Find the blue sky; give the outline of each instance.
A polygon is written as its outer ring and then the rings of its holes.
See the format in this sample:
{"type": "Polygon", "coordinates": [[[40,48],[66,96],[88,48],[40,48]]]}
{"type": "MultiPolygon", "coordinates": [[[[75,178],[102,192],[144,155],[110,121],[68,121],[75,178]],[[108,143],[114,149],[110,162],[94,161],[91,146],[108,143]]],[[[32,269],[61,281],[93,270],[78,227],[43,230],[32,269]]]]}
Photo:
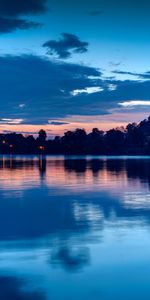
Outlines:
{"type": "Polygon", "coordinates": [[[137,121],[149,115],[150,93],[149,55],[150,49],[149,35],[150,21],[149,15],[150,7],[150,1],[139,1],[95,0],[91,1],[79,0],[74,1],[64,0],[21,0],[0,0],[0,37],[1,41],[0,54],[0,93],[1,97],[0,106],[0,129],[5,130],[18,130],[28,132],[38,130],[39,126],[44,126],[52,134],[62,134],[65,130],[77,127],[84,127],[88,130],[93,127],[97,126],[105,129],[114,126],[124,125],[128,122],[137,121]]]}

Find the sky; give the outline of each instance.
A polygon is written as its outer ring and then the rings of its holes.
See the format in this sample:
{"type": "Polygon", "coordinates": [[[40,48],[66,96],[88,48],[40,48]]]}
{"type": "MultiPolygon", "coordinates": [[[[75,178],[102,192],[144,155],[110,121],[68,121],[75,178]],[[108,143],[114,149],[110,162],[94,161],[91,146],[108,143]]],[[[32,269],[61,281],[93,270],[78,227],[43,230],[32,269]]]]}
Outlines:
{"type": "Polygon", "coordinates": [[[105,130],[113,127],[124,126],[129,122],[137,122],[148,117],[150,113],[150,68],[149,63],[150,41],[149,35],[150,25],[150,1],[146,0],[141,1],[99,0],[71,0],[0,0],[0,124],[0,131],[7,132],[12,131],[21,132],[25,134],[36,133],[42,128],[46,130],[50,136],[61,135],[66,131],[84,127],[88,132],[94,127],[105,130]]]}

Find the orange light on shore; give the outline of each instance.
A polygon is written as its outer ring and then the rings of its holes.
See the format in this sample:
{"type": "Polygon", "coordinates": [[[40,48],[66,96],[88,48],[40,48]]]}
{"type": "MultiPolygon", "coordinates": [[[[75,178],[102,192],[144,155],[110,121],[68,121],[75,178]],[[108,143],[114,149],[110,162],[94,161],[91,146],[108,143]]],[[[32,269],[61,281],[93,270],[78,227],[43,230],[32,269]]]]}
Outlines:
{"type": "Polygon", "coordinates": [[[45,147],[43,146],[39,146],[39,149],[42,151],[44,151],[45,147]]]}

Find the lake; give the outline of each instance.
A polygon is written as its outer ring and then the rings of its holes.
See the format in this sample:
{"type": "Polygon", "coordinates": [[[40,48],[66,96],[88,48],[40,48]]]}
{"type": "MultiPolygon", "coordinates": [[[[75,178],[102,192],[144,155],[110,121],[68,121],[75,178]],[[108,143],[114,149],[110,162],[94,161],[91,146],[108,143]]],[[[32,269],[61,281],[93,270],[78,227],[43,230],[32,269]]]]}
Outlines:
{"type": "Polygon", "coordinates": [[[94,300],[111,300],[150,299],[150,157],[65,157],[59,156],[46,157],[20,156],[13,157],[1,156],[0,161],[0,300],[63,300],[75,300],[79,299],[94,300]]]}

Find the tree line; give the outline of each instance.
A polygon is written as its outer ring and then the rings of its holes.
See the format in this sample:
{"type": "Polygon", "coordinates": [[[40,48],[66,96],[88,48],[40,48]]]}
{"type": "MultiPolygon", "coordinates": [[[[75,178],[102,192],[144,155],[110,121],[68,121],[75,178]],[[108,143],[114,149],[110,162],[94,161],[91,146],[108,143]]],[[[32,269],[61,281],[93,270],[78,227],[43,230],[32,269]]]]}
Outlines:
{"type": "Polygon", "coordinates": [[[32,135],[25,136],[21,134],[14,133],[0,134],[0,154],[54,154],[77,155],[84,155],[88,154],[99,155],[150,155],[150,117],[142,121],[139,124],[133,123],[128,124],[126,128],[122,127],[120,128],[111,129],[105,132],[97,128],[93,128],[91,132],[87,134],[84,129],[77,129],[73,131],[66,131],[62,137],[58,136],[52,139],[48,139],[46,132],[42,129],[38,132],[38,137],[36,138],[32,135]]]}

